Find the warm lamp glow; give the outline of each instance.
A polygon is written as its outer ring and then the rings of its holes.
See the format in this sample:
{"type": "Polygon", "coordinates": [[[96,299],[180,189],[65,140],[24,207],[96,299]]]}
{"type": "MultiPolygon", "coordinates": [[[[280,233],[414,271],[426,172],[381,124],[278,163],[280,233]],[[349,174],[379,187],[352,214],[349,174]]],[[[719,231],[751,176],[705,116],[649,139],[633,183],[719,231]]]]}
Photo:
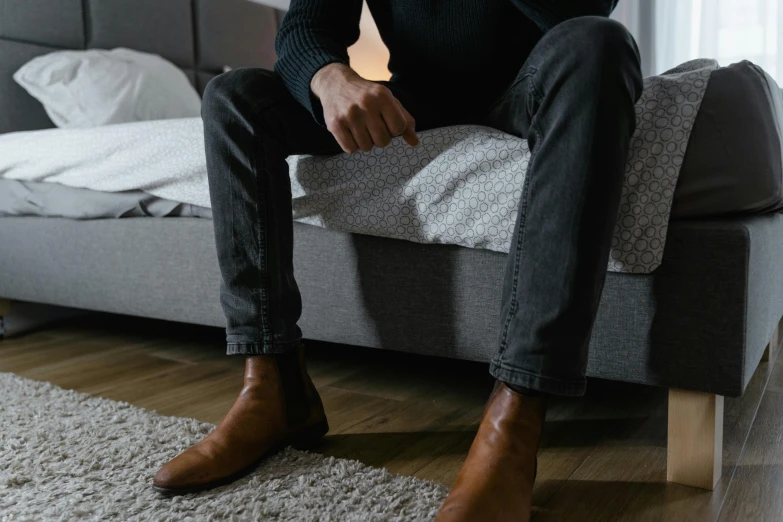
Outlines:
{"type": "Polygon", "coordinates": [[[360,28],[361,34],[357,43],[350,47],[348,51],[350,57],[351,67],[363,77],[369,80],[388,80],[391,75],[387,68],[389,57],[389,52],[381,39],[374,21],[365,2],[363,7],[360,28]]]}
{"type": "MultiPolygon", "coordinates": [[[[356,44],[350,47],[348,51],[352,68],[365,78],[369,80],[388,80],[391,75],[387,67],[390,53],[381,39],[374,21],[365,2],[363,6],[360,24],[360,37],[356,44]]],[[[289,0],[251,0],[252,1],[286,11],[289,7],[289,0]]]]}

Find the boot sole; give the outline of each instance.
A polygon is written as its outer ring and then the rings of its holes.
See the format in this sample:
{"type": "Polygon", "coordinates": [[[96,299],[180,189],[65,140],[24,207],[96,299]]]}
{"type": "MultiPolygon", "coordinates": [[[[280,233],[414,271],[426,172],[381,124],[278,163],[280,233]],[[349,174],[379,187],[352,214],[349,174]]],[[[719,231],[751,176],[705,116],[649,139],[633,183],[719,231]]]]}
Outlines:
{"type": "Polygon", "coordinates": [[[252,472],[267,458],[272,455],[289,446],[299,450],[306,450],[311,449],[320,443],[329,430],[328,421],[324,419],[286,442],[274,446],[267,452],[258,459],[246,467],[231,475],[213,482],[195,485],[179,488],[168,488],[152,485],[153,490],[163,495],[170,496],[182,495],[192,493],[197,493],[232,483],[246,476],[252,472]]]}

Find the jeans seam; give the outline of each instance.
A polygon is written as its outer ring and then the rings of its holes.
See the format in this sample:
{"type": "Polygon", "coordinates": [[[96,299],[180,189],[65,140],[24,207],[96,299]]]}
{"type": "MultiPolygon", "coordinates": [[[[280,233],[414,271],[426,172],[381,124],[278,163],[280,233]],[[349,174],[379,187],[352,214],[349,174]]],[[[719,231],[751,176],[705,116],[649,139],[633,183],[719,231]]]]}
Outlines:
{"type": "MultiPolygon", "coordinates": [[[[544,95],[543,97],[542,91],[537,84],[537,78],[535,75],[531,75],[531,80],[529,90],[533,97],[537,105],[540,106],[542,102],[544,95]]],[[[532,128],[533,122],[531,117],[531,126],[532,128]]]]}
{"type": "Polygon", "coordinates": [[[284,353],[293,348],[302,344],[301,338],[296,340],[278,343],[261,341],[262,342],[226,342],[226,352],[230,355],[236,354],[255,355],[284,353]],[[239,348],[245,348],[240,350],[239,348]]]}
{"type": "Polygon", "coordinates": [[[227,342],[225,346],[256,346],[267,347],[294,344],[302,341],[300,337],[299,339],[288,341],[275,342],[271,341],[262,341],[240,342],[227,342]]]}
{"type": "Polygon", "coordinates": [[[521,373],[543,380],[552,382],[563,383],[576,383],[582,381],[565,380],[543,375],[539,374],[527,369],[512,365],[509,365],[500,361],[496,360],[491,363],[504,370],[521,373]]]}
{"type": "Polygon", "coordinates": [[[525,80],[530,77],[533,77],[538,72],[536,67],[531,66],[522,73],[516,77],[512,84],[510,85],[491,107],[489,110],[490,112],[507,97],[510,92],[512,92],[517,85],[525,80]]]}
{"type": "Polygon", "coordinates": [[[265,243],[262,239],[262,235],[266,236],[266,203],[262,186],[263,181],[260,177],[258,165],[258,157],[259,151],[263,150],[260,137],[255,133],[255,128],[253,137],[256,144],[256,152],[253,156],[253,174],[256,179],[256,196],[255,203],[259,221],[259,225],[256,239],[257,241],[257,264],[261,273],[260,275],[261,283],[258,290],[260,295],[260,318],[262,335],[271,340],[273,337],[269,323],[268,296],[268,277],[267,256],[263,255],[265,252],[265,243]]]}
{"type": "MultiPolygon", "coordinates": [[[[532,153],[530,159],[523,186],[522,201],[519,211],[520,227],[519,236],[515,253],[511,293],[511,304],[506,318],[504,324],[501,336],[501,340],[497,356],[500,357],[504,352],[507,347],[507,340],[508,330],[519,305],[519,300],[517,296],[519,273],[526,229],[526,216],[528,204],[530,182],[532,169],[537,151],[532,153]]],[[[537,127],[535,120],[531,120],[531,131],[535,133],[540,143],[541,134],[537,127]]],[[[532,90],[532,86],[528,89],[532,90]]]]}
{"type": "Polygon", "coordinates": [[[564,380],[538,374],[526,369],[513,366],[507,365],[496,359],[492,361],[492,365],[497,367],[498,369],[521,374],[543,381],[545,381],[556,385],[562,388],[584,388],[585,384],[585,381],[564,380]]]}

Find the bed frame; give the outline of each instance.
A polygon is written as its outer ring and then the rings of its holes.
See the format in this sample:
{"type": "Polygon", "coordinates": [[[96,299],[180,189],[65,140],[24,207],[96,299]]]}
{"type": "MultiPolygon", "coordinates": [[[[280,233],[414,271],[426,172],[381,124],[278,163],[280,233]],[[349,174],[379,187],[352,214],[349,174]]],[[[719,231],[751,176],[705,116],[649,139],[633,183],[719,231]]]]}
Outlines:
{"type": "MultiPolygon", "coordinates": [[[[710,221],[671,222],[662,266],[651,275],[609,273],[591,340],[588,376],[670,388],[668,479],[712,490],[721,474],[723,396],[741,396],[763,356],[778,345],[777,326],[783,314],[783,272],[777,267],[783,253],[783,216],[775,214],[710,221]]],[[[496,347],[499,321],[499,299],[506,255],[494,252],[349,234],[296,223],[295,266],[305,305],[301,325],[308,338],[348,344],[488,362],[496,347]]],[[[0,318],[12,299],[223,327],[224,323],[218,300],[219,278],[211,221],[191,218],[147,218],[83,221],[30,217],[0,217],[0,318]]],[[[226,66],[271,66],[274,60],[273,40],[281,14],[245,0],[0,0],[0,133],[52,127],[42,107],[11,81],[11,73],[32,57],[61,48],[128,47],[161,54],[183,68],[199,90],[226,66]]]]}

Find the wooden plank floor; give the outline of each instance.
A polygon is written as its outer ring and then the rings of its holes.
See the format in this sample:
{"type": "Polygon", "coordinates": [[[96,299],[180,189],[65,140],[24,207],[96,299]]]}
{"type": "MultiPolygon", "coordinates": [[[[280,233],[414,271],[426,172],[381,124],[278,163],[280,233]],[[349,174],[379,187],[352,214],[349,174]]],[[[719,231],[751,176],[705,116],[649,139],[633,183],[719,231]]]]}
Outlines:
{"type": "MultiPolygon", "coordinates": [[[[666,391],[640,386],[591,380],[586,398],[554,400],[550,408],[540,454],[539,473],[534,497],[536,521],[642,520],[746,521],[783,521],[783,362],[762,362],[743,398],[725,400],[724,475],[714,493],[666,482],[666,391]]],[[[309,369],[323,398],[332,429],[317,452],[354,459],[395,472],[451,484],[468,449],[492,385],[486,365],[312,342],[308,344],[309,369]]],[[[155,410],[166,415],[187,416],[217,424],[230,406],[242,384],[243,358],[224,356],[221,330],[100,314],[91,314],[0,341],[0,370],[155,410]]]]}

